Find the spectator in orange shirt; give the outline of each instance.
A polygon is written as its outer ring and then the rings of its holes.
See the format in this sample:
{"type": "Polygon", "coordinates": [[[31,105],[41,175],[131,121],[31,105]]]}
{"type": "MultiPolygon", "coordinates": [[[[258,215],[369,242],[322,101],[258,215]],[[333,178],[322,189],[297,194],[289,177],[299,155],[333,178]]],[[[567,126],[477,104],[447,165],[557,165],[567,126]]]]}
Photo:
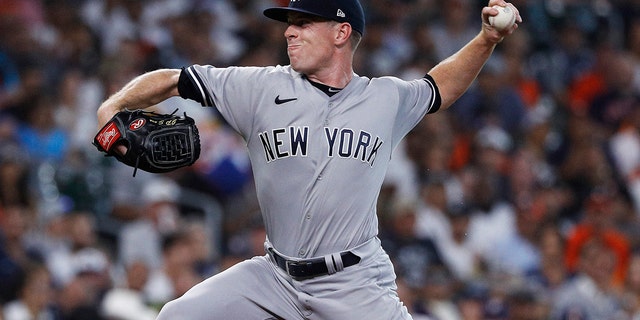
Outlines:
{"type": "Polygon", "coordinates": [[[583,218],[568,235],[565,260],[569,272],[576,272],[580,253],[583,246],[591,240],[598,240],[615,253],[615,268],[612,277],[613,284],[617,286],[623,284],[627,272],[628,264],[630,257],[630,246],[629,241],[626,236],[615,228],[615,203],[616,199],[614,195],[595,190],[585,201],[583,218]]]}

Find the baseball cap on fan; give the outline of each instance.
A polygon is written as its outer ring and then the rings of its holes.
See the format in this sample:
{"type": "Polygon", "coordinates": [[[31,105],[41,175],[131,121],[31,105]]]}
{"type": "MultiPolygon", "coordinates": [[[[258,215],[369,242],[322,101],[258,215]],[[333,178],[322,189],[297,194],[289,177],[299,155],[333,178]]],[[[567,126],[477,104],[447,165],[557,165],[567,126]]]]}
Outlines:
{"type": "Polygon", "coordinates": [[[358,0],[290,0],[288,7],[275,7],[264,10],[264,15],[272,19],[283,22],[287,22],[289,12],[297,12],[304,13],[335,21],[349,23],[353,29],[363,35],[365,27],[365,18],[363,9],[358,0]]]}

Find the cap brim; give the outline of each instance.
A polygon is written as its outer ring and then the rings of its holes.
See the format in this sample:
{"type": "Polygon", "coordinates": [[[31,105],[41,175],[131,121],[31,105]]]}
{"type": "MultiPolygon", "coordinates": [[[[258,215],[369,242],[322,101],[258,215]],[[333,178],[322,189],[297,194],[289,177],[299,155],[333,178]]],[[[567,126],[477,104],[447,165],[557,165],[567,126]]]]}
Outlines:
{"type": "Polygon", "coordinates": [[[305,10],[297,8],[285,7],[276,7],[272,8],[264,9],[263,14],[268,18],[283,22],[288,22],[288,14],[291,12],[296,12],[303,13],[318,17],[329,19],[329,18],[324,17],[312,12],[305,10]]]}

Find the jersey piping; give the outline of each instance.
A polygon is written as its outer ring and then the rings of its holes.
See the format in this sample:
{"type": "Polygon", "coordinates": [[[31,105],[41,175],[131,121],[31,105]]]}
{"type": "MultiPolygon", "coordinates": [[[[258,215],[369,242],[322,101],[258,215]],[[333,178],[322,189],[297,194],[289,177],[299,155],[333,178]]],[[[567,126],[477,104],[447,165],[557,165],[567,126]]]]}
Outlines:
{"type": "Polygon", "coordinates": [[[439,89],[435,83],[435,80],[428,74],[426,74],[423,79],[424,79],[431,88],[434,93],[432,101],[427,113],[430,114],[437,112],[440,108],[441,104],[441,97],[439,91],[439,89]]]}
{"type": "Polygon", "coordinates": [[[180,96],[186,99],[191,99],[201,103],[202,106],[212,107],[215,106],[212,99],[204,88],[204,84],[202,80],[193,70],[193,65],[187,68],[183,68],[181,74],[180,78],[183,79],[183,75],[187,76],[191,83],[193,88],[197,89],[197,93],[195,90],[189,90],[188,84],[183,82],[184,81],[179,81],[178,90],[180,96]]]}

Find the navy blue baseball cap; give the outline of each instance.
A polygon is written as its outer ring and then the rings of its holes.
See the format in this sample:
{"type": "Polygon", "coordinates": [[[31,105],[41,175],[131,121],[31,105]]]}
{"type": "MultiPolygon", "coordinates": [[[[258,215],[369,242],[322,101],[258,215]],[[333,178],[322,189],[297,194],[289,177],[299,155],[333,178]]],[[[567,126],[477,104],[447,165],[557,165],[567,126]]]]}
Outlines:
{"type": "Polygon", "coordinates": [[[365,18],[364,11],[358,0],[290,0],[288,7],[275,7],[264,10],[264,15],[272,19],[283,22],[287,22],[289,12],[300,12],[340,22],[346,22],[350,24],[353,29],[363,35],[365,27],[365,18]]]}

